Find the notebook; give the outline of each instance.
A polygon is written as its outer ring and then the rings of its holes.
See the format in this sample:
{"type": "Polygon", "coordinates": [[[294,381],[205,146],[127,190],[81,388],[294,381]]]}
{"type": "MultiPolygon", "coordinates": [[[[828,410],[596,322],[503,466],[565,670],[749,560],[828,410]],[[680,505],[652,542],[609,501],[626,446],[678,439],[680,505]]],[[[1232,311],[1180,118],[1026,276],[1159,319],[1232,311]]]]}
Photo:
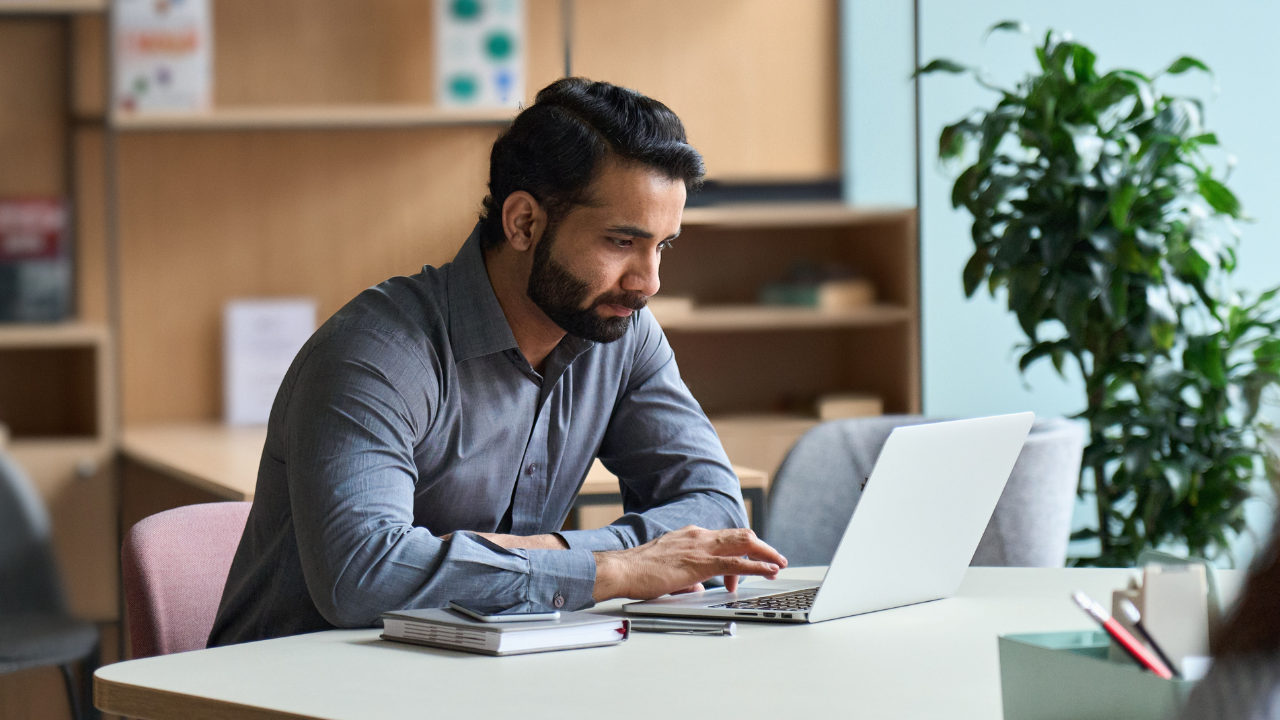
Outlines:
{"type": "Polygon", "coordinates": [[[582,612],[561,612],[559,620],[504,623],[487,623],[474,620],[450,609],[421,609],[390,612],[382,614],[384,631],[381,637],[387,640],[499,656],[611,645],[627,640],[629,630],[626,619],[582,612]]]}

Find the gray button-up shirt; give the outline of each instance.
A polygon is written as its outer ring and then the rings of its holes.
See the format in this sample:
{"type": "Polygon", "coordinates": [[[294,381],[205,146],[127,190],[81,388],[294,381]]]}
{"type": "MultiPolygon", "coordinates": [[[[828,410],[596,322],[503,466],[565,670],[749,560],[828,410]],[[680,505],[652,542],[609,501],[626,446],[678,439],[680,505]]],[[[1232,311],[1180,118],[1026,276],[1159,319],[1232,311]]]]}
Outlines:
{"type": "Polygon", "coordinates": [[[630,548],[690,523],[709,528],[746,527],[739,485],[713,428],[680,379],[674,355],[649,311],[638,311],[622,340],[602,345],[567,335],[548,358],[541,376],[521,354],[488,279],[477,234],[473,232],[452,263],[411,277],[396,277],[360,294],[321,327],[299,353],[283,382],[272,409],[252,510],[233,563],[208,645],[213,646],[339,627],[371,626],[385,610],[444,606],[452,599],[475,600],[525,610],[590,607],[596,570],[592,551],[630,548]],[[606,529],[562,532],[569,550],[505,550],[468,531],[530,535],[560,531],[591,464],[597,456],[619,478],[626,514],[606,529]]]}

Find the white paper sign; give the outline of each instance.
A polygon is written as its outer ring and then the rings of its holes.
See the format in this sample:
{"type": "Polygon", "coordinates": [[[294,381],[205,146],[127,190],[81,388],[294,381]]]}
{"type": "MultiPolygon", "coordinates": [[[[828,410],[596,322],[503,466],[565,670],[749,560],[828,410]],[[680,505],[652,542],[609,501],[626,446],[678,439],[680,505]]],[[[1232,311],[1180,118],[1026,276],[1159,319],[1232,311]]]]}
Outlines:
{"type": "Polygon", "coordinates": [[[525,91],[525,45],[526,41],[524,0],[435,0],[435,74],[437,103],[446,107],[517,107],[523,102],[525,91]]]}
{"type": "Polygon", "coordinates": [[[112,14],[115,53],[116,57],[114,107],[121,113],[176,113],[209,111],[212,103],[212,42],[210,0],[114,0],[112,14]]]}
{"type": "Polygon", "coordinates": [[[316,301],[305,298],[290,299],[234,300],[227,302],[224,311],[224,419],[229,425],[251,425],[267,423],[272,405],[284,376],[298,352],[314,332],[316,325],[316,301]]]}

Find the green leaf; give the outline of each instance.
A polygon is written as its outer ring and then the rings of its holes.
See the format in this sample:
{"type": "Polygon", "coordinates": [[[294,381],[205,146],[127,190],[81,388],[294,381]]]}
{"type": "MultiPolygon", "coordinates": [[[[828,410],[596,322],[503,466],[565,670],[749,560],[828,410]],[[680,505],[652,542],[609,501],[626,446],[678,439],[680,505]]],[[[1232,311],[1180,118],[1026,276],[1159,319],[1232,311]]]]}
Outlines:
{"type": "Polygon", "coordinates": [[[1212,74],[1212,72],[1206,64],[1196,58],[1188,56],[1182,56],[1169,65],[1163,72],[1169,74],[1175,75],[1184,73],[1192,69],[1197,69],[1207,73],[1212,74]]]}
{"type": "Polygon", "coordinates": [[[943,58],[939,58],[931,61],[924,66],[918,69],[913,75],[913,77],[938,72],[944,72],[954,74],[960,74],[970,71],[969,67],[948,59],[943,58]]]}
{"type": "Polygon", "coordinates": [[[952,198],[953,207],[958,208],[966,204],[971,197],[976,194],[979,175],[983,168],[976,164],[966,169],[957,179],[953,187],[952,198]]]}
{"type": "Polygon", "coordinates": [[[1023,34],[1029,34],[1029,27],[1020,21],[1010,20],[1006,20],[995,24],[986,30],[983,36],[984,42],[987,37],[996,32],[1004,32],[1008,31],[1017,32],[1023,34]]]}
{"type": "Polygon", "coordinates": [[[990,259],[988,248],[984,246],[978,248],[965,266],[963,272],[963,278],[964,290],[966,297],[972,297],[978,287],[986,276],[988,264],[990,259]]]}
{"type": "Polygon", "coordinates": [[[1202,173],[1196,178],[1200,195],[1208,202],[1213,209],[1220,213],[1228,215],[1234,218],[1239,218],[1241,214],[1241,206],[1235,195],[1222,183],[1206,173],[1202,173]]]}
{"type": "Polygon", "coordinates": [[[962,155],[969,135],[975,130],[974,125],[966,119],[945,127],[942,132],[939,139],[939,159],[948,160],[956,158],[962,155]]]}
{"type": "Polygon", "coordinates": [[[1120,189],[1113,198],[1110,211],[1113,224],[1122,231],[1128,229],[1130,225],[1130,212],[1138,194],[1138,189],[1135,185],[1129,184],[1120,189]]]}

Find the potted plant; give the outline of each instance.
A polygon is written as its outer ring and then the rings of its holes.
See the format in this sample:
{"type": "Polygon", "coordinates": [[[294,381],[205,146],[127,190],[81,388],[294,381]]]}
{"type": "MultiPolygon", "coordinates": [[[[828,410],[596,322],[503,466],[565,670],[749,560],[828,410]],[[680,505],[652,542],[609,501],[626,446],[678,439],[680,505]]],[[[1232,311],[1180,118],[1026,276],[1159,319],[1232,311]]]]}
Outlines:
{"type": "MultiPolygon", "coordinates": [[[[1183,546],[1192,555],[1213,558],[1229,552],[1231,538],[1245,529],[1243,505],[1268,456],[1260,434],[1259,402],[1264,390],[1280,381],[1280,318],[1275,307],[1276,290],[1248,296],[1233,292],[1228,282],[1235,267],[1241,205],[1204,154],[1218,139],[1202,127],[1203,104],[1197,99],[1164,95],[1157,86],[1160,76],[1210,70],[1197,59],[1182,56],[1152,78],[1133,70],[1097,71],[1095,54],[1085,45],[1051,31],[1035,49],[1039,69],[1010,89],[997,87],[981,70],[943,59],[932,61],[918,73],[967,73],[999,96],[993,109],[977,110],[941,131],[940,159],[967,165],[953,184],[952,203],[973,215],[974,252],[963,271],[964,291],[969,298],[984,285],[994,297],[1003,292],[1027,339],[1019,363],[1020,370],[1047,358],[1061,375],[1080,372],[1086,384],[1085,410],[1078,416],[1090,425],[1079,493],[1095,498],[1099,528],[1075,532],[1073,539],[1097,538],[1101,551],[1081,564],[1131,566],[1146,547],[1183,546]]],[[[1017,22],[1002,22],[991,31],[1026,30],[1017,22]]]]}

